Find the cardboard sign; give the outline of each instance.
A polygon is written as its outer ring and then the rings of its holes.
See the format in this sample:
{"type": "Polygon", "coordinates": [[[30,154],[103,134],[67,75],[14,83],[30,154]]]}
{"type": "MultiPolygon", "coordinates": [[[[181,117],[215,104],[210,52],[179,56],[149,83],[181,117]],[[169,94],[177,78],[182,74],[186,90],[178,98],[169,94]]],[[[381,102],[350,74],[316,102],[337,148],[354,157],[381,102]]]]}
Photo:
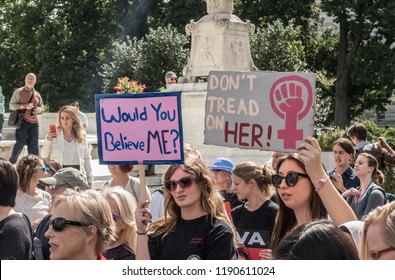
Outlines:
{"type": "Polygon", "coordinates": [[[101,94],[95,95],[96,103],[96,113],[98,144],[98,154],[100,164],[136,164],[140,163],[149,164],[163,164],[180,163],[184,162],[183,142],[181,100],[181,92],[171,92],[161,93],[128,94],[101,94]]]}
{"type": "Polygon", "coordinates": [[[221,146],[263,150],[282,151],[296,151],[296,146],[302,142],[305,137],[313,135],[314,117],[313,105],[315,101],[315,84],[316,78],[314,74],[306,73],[272,72],[240,72],[210,71],[208,79],[208,88],[205,112],[205,138],[204,143],[221,146]]]}

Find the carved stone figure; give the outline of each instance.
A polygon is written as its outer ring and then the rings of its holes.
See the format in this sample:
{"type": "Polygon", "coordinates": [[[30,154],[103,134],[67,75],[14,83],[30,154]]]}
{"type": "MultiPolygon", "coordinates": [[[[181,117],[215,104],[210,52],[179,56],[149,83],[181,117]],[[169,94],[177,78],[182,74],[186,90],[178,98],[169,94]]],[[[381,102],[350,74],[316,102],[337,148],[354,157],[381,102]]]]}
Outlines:
{"type": "Polygon", "coordinates": [[[191,51],[188,63],[183,70],[182,82],[189,82],[204,81],[211,70],[230,71],[243,71],[247,72],[256,70],[251,57],[249,37],[255,32],[255,26],[248,21],[243,22],[236,16],[232,14],[234,4],[233,0],[204,0],[207,4],[207,9],[208,15],[204,16],[197,22],[192,21],[186,27],[186,33],[191,36],[191,51]]]}

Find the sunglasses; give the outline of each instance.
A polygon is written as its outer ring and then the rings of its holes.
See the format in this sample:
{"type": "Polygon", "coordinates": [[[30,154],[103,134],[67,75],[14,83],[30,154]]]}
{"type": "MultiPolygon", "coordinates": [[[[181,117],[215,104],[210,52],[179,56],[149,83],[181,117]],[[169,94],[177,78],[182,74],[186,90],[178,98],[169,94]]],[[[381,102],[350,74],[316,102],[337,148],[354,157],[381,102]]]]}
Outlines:
{"type": "Polygon", "coordinates": [[[116,222],[122,219],[122,217],[116,214],[112,213],[113,220],[116,222]]]}
{"type": "Polygon", "coordinates": [[[276,175],[272,175],[272,182],[275,188],[280,188],[281,183],[284,178],[286,183],[286,184],[288,187],[292,187],[296,185],[298,181],[299,176],[307,178],[309,178],[309,176],[307,174],[295,172],[289,172],[285,177],[277,174],[276,175]]]}
{"type": "Polygon", "coordinates": [[[188,177],[181,178],[181,179],[176,181],[170,180],[166,181],[165,183],[165,187],[168,191],[172,192],[173,191],[177,188],[177,184],[178,185],[183,189],[190,187],[193,181],[193,177],[192,176],[188,176],[188,177]]]}
{"type": "Polygon", "coordinates": [[[170,80],[175,81],[177,81],[177,78],[170,78],[170,80]]]}
{"type": "Polygon", "coordinates": [[[382,254],[387,252],[395,250],[395,248],[391,247],[388,247],[388,248],[381,250],[377,252],[371,251],[368,252],[369,255],[372,260],[378,260],[380,259],[382,254]]]}
{"type": "Polygon", "coordinates": [[[51,169],[49,167],[45,166],[44,166],[37,167],[37,170],[41,170],[45,173],[47,173],[51,171],[51,169]]]}
{"type": "Polygon", "coordinates": [[[59,232],[63,231],[65,229],[66,225],[83,226],[85,226],[80,222],[67,220],[61,217],[59,217],[54,219],[50,222],[50,224],[55,232],[59,232]]]}

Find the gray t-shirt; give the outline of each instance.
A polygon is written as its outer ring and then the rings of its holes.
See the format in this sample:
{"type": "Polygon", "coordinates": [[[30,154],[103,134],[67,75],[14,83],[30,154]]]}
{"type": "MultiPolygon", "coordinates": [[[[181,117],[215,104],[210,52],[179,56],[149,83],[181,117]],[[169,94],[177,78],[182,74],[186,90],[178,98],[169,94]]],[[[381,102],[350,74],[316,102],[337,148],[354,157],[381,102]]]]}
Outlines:
{"type": "Polygon", "coordinates": [[[385,198],[384,194],[381,190],[377,189],[374,189],[374,190],[370,192],[370,188],[373,188],[378,186],[373,183],[371,183],[365,192],[362,196],[361,200],[358,199],[360,198],[354,197],[348,197],[347,201],[353,210],[358,220],[363,220],[363,218],[373,210],[379,206],[380,206],[384,205],[386,201],[385,198]]]}

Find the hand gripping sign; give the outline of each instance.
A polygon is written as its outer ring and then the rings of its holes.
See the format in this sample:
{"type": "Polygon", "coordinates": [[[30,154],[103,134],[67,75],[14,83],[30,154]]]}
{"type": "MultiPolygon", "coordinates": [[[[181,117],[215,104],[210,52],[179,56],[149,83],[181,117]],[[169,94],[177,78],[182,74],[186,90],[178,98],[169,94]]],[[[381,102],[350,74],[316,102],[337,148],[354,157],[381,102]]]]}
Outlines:
{"type": "Polygon", "coordinates": [[[221,146],[263,150],[295,151],[297,145],[307,136],[313,134],[314,116],[313,105],[315,101],[315,74],[306,73],[270,72],[235,72],[213,71],[209,73],[205,118],[205,144],[209,144],[221,146]]]}

